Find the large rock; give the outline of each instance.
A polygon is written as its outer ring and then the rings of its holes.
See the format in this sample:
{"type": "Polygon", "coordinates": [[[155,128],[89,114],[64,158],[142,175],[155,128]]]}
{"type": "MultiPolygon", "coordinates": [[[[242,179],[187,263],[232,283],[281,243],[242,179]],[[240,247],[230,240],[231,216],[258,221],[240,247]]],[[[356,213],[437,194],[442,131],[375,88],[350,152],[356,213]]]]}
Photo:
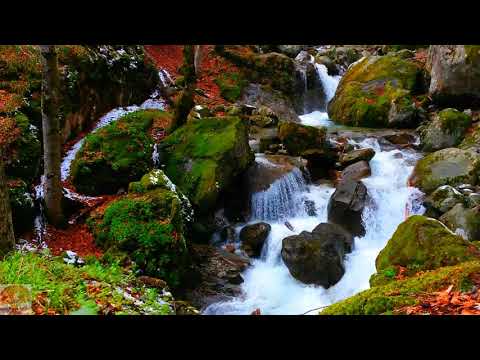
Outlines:
{"type": "Polygon", "coordinates": [[[242,228],[240,232],[240,239],[242,242],[242,247],[247,254],[251,257],[259,257],[264,243],[268,236],[271,230],[271,226],[267,223],[260,222],[255,224],[248,225],[242,228]]]}
{"type": "Polygon", "coordinates": [[[435,151],[456,146],[463,140],[465,132],[470,127],[472,117],[455,109],[447,108],[435,114],[432,120],[426,127],[421,130],[421,141],[424,151],[435,151]]]}
{"type": "Polygon", "coordinates": [[[126,188],[131,181],[137,180],[153,166],[152,154],[153,150],[153,140],[149,133],[153,123],[157,119],[169,118],[169,114],[159,110],[140,110],[126,115],[114,122],[86,136],[82,146],[71,165],[71,174],[72,182],[79,192],[87,195],[114,194],[121,188],[126,188]]]}
{"type": "Polygon", "coordinates": [[[363,58],[351,66],[342,78],[340,82],[335,95],[328,107],[329,116],[336,121],[345,125],[372,127],[415,127],[419,120],[419,109],[415,97],[423,91],[422,69],[415,61],[393,54],[382,56],[369,56],[363,58]]]}
{"type": "Polygon", "coordinates": [[[320,285],[327,288],[335,284],[340,280],[344,273],[343,259],[346,252],[351,250],[353,240],[350,234],[337,225],[324,223],[316,227],[311,233],[304,231],[298,235],[291,236],[283,239],[281,255],[283,260],[293,277],[304,283],[320,285]]]}
{"type": "Polygon", "coordinates": [[[192,244],[190,253],[191,259],[191,271],[189,272],[188,281],[184,282],[181,291],[184,298],[198,308],[204,308],[213,303],[221,301],[227,301],[235,297],[240,296],[242,292],[240,286],[243,281],[241,274],[249,265],[249,259],[232,253],[227,252],[209,245],[192,244]]]}
{"type": "Polygon", "coordinates": [[[360,161],[370,161],[375,155],[375,151],[371,148],[363,148],[365,149],[360,149],[351,151],[342,155],[340,158],[340,162],[342,166],[347,166],[360,161]]]}
{"type": "Polygon", "coordinates": [[[100,208],[94,212],[88,222],[98,245],[105,249],[117,249],[127,253],[139,268],[147,275],[159,277],[167,281],[169,285],[176,287],[184,276],[188,266],[187,241],[188,228],[192,213],[188,201],[172,184],[160,169],[144,176],[140,183],[130,186],[131,193],[112,202],[103,210],[100,208]]]}
{"type": "Polygon", "coordinates": [[[411,185],[419,187],[423,191],[427,193],[431,192],[440,186],[445,185],[450,185],[454,186],[466,183],[473,184],[477,184],[480,173],[480,155],[472,151],[453,148],[448,148],[429,154],[417,162],[412,176],[410,180],[411,185]]]}
{"type": "Polygon", "coordinates": [[[439,220],[443,223],[450,229],[470,241],[480,241],[480,207],[478,206],[471,209],[466,208],[464,205],[459,203],[439,218],[439,220]]]}
{"type": "Polygon", "coordinates": [[[427,208],[431,208],[443,214],[449,210],[457,204],[465,202],[464,196],[457,190],[451,186],[447,185],[443,185],[438,188],[425,199],[424,203],[427,208]]]}
{"type": "Polygon", "coordinates": [[[254,159],[254,155],[249,146],[247,126],[240,118],[231,116],[219,118],[205,118],[185,125],[168,136],[161,144],[161,154],[166,173],[170,178],[182,191],[189,198],[200,214],[205,214],[214,209],[221,194],[230,188],[251,164],[254,159]]]}
{"type": "Polygon", "coordinates": [[[480,123],[477,123],[473,128],[471,132],[467,133],[465,137],[458,147],[465,150],[470,150],[468,149],[478,152],[476,153],[480,153],[480,123]]]}
{"type": "Polygon", "coordinates": [[[304,152],[311,149],[322,149],[326,147],[326,129],[322,127],[320,128],[288,122],[282,122],[279,127],[279,132],[278,136],[283,143],[289,154],[295,156],[299,156],[304,152]]]}
{"type": "Polygon", "coordinates": [[[259,108],[263,106],[268,107],[279,120],[294,122],[301,122],[296,112],[292,100],[278,91],[261,85],[257,83],[251,83],[243,89],[243,96],[239,101],[240,104],[247,104],[259,108]]]}
{"type": "Polygon", "coordinates": [[[331,197],[328,204],[328,221],[340,225],[355,236],[363,236],[365,233],[365,229],[362,220],[362,214],[367,198],[367,190],[363,182],[347,179],[341,181],[337,186],[336,190],[331,197]]]}
{"type": "Polygon", "coordinates": [[[347,179],[355,181],[358,181],[365,177],[367,177],[371,175],[371,169],[368,162],[363,160],[354,163],[346,167],[341,173],[341,178],[342,180],[347,179]]]}
{"type": "Polygon", "coordinates": [[[432,45],[430,47],[427,65],[430,70],[431,79],[429,92],[435,102],[442,105],[452,106],[467,107],[480,104],[480,45],[432,45]]]}
{"type": "Polygon", "coordinates": [[[480,251],[466,240],[450,231],[447,227],[437,220],[418,215],[414,215],[399,225],[397,229],[385,247],[378,255],[376,261],[376,266],[377,272],[381,272],[393,266],[401,266],[418,271],[435,269],[444,266],[454,265],[469,260],[478,259],[480,255],[480,251]]]}

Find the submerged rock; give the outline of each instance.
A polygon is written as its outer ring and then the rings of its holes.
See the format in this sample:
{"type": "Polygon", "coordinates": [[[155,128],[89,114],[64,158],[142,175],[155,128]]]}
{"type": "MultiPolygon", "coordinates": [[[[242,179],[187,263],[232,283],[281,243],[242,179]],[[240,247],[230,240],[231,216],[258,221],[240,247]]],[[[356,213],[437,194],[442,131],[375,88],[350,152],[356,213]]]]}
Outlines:
{"type": "Polygon", "coordinates": [[[259,257],[264,243],[268,236],[271,230],[271,226],[267,223],[262,222],[254,224],[248,225],[242,228],[240,232],[240,239],[242,242],[242,249],[246,252],[248,256],[253,257],[259,257]]]}
{"type": "Polygon", "coordinates": [[[341,178],[342,180],[347,179],[351,180],[358,181],[365,177],[367,177],[371,175],[371,169],[368,162],[363,160],[354,163],[348,166],[343,170],[341,174],[341,178]]]}
{"type": "Polygon", "coordinates": [[[464,183],[477,184],[480,173],[480,155],[472,151],[455,148],[447,148],[430,154],[418,161],[414,169],[413,175],[410,179],[411,185],[419,187],[423,191],[427,193],[431,192],[440,186],[445,185],[455,186],[464,183]]]}
{"type": "Polygon", "coordinates": [[[328,204],[328,221],[339,225],[346,229],[354,236],[361,236],[365,235],[365,229],[362,220],[362,213],[367,200],[367,190],[363,182],[347,179],[341,181],[337,186],[336,190],[331,197],[328,204]]]}
{"type": "Polygon", "coordinates": [[[282,248],[281,255],[283,260],[293,277],[304,283],[320,285],[327,288],[335,284],[340,280],[344,273],[343,258],[346,252],[350,251],[353,241],[353,237],[339,226],[334,224],[322,223],[315,228],[311,233],[304,231],[298,235],[290,236],[282,240],[282,248]]]}
{"type": "Polygon", "coordinates": [[[351,151],[342,155],[340,158],[340,162],[342,166],[347,166],[360,161],[370,161],[375,155],[375,151],[371,148],[363,148],[365,149],[360,149],[351,151]]]}

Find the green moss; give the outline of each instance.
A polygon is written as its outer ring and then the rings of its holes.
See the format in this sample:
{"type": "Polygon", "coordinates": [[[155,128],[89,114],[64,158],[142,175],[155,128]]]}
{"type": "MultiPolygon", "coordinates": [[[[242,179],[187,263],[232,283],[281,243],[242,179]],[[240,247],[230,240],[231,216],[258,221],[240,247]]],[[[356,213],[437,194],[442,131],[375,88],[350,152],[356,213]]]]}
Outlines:
{"type": "Polygon", "coordinates": [[[146,173],[152,165],[152,153],[153,141],[149,133],[154,119],[169,115],[161,110],[140,110],[126,115],[115,122],[90,134],[86,137],[81,149],[72,164],[71,174],[73,183],[80,192],[92,195],[114,193],[121,187],[126,187],[131,181],[136,180],[146,173]]]}
{"type": "Polygon", "coordinates": [[[380,57],[367,57],[352,66],[341,80],[335,96],[329,106],[329,114],[335,120],[342,123],[355,126],[378,127],[389,127],[389,113],[393,103],[398,114],[409,113],[415,114],[415,109],[412,105],[414,101],[413,96],[417,94],[421,83],[422,73],[420,68],[413,62],[395,55],[388,55],[380,57]]]}
{"type": "Polygon", "coordinates": [[[89,222],[99,245],[106,249],[112,248],[127,252],[137,266],[147,274],[161,277],[173,286],[178,285],[184,270],[183,266],[186,260],[186,242],[184,234],[186,230],[182,210],[182,201],[176,193],[162,188],[157,188],[141,195],[133,194],[115,201],[108,206],[102,216],[93,216],[89,222]]]}
{"type": "MultiPolygon", "coordinates": [[[[36,300],[38,296],[43,295],[46,299],[45,307],[61,314],[78,314],[93,315],[103,313],[96,302],[103,305],[110,304],[115,308],[130,309],[130,313],[144,313],[145,309],[133,307],[131,301],[124,298],[122,294],[116,292],[116,289],[130,287],[135,284],[133,274],[124,269],[117,263],[105,263],[93,258],[87,259],[87,264],[82,267],[77,267],[65,264],[61,257],[52,257],[47,254],[41,254],[13,252],[0,262],[0,284],[26,284],[30,286],[32,291],[32,300],[36,300]],[[91,292],[87,289],[89,284],[94,284],[97,292],[91,292]]],[[[135,287],[140,299],[144,301],[153,297],[150,293],[153,289],[135,287]]],[[[172,310],[163,308],[163,311],[151,311],[157,314],[167,313],[171,314],[172,310]]]]}
{"type": "Polygon", "coordinates": [[[388,269],[394,266],[402,266],[417,271],[435,269],[442,266],[452,265],[469,260],[478,259],[480,256],[480,251],[475,247],[461,237],[456,235],[446,228],[443,224],[436,220],[422,216],[417,215],[409,217],[405,222],[401,223],[385,247],[379,254],[376,260],[376,266],[378,273],[388,269]]]}
{"type": "Polygon", "coordinates": [[[412,179],[411,178],[412,185],[419,187],[423,192],[430,193],[440,186],[445,185],[450,185],[455,186],[464,183],[476,184],[479,178],[480,172],[480,157],[472,151],[458,149],[456,148],[448,148],[429,154],[417,162],[412,179]]]}
{"type": "Polygon", "coordinates": [[[480,272],[480,261],[470,261],[454,266],[443,267],[436,270],[426,272],[421,275],[401,280],[391,282],[386,285],[374,287],[330,306],[323,310],[320,315],[362,315],[391,314],[394,310],[405,306],[419,303],[418,296],[426,292],[432,292],[440,290],[453,283],[455,290],[460,290],[464,289],[469,277],[480,272]]]}
{"type": "Polygon", "coordinates": [[[209,211],[215,204],[221,192],[233,182],[236,176],[240,175],[250,164],[254,157],[248,144],[247,124],[237,117],[224,117],[222,118],[204,118],[199,121],[188,123],[174,132],[161,143],[162,153],[165,164],[165,172],[169,177],[192,202],[201,211],[209,211]]]}
{"type": "Polygon", "coordinates": [[[460,133],[461,136],[470,125],[472,120],[471,117],[464,113],[452,108],[442,110],[439,114],[439,117],[442,129],[446,131],[449,134],[453,134],[460,133]]]}
{"type": "Polygon", "coordinates": [[[278,135],[290,155],[298,156],[308,150],[315,149],[323,149],[325,146],[325,142],[326,128],[322,127],[320,128],[298,124],[291,122],[282,122],[279,127],[279,131],[278,135]]]}
{"type": "Polygon", "coordinates": [[[220,90],[220,95],[225,99],[230,102],[234,102],[240,98],[242,94],[243,89],[248,83],[239,72],[231,73],[224,73],[220,74],[218,78],[215,79],[215,83],[219,86],[220,90]]]}

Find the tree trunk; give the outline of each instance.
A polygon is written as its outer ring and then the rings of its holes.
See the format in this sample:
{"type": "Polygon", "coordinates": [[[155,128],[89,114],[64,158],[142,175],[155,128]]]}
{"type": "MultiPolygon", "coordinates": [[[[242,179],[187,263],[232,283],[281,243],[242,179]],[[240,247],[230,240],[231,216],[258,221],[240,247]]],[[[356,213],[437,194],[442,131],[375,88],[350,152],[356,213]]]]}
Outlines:
{"type": "Polygon", "coordinates": [[[44,153],[44,173],[45,179],[44,188],[46,215],[49,222],[56,226],[62,226],[64,221],[61,204],[63,193],[60,174],[61,158],[61,132],[58,114],[59,90],[59,77],[56,48],[52,45],[45,45],[41,47],[43,61],[42,84],[42,115],[43,131],[44,153]]]}
{"type": "Polygon", "coordinates": [[[0,148],[0,257],[5,254],[14,247],[15,241],[12,218],[7,185],[2,154],[0,148]]]}
{"type": "Polygon", "coordinates": [[[198,77],[200,73],[200,66],[202,58],[202,50],[201,45],[195,45],[194,59],[194,63],[195,73],[196,77],[198,77]]]}
{"type": "Polygon", "coordinates": [[[173,130],[183,125],[186,121],[187,117],[194,105],[194,91],[196,82],[195,65],[195,52],[194,45],[184,45],[183,54],[183,62],[181,67],[179,70],[180,74],[183,75],[184,83],[184,88],[180,93],[174,107],[174,111],[171,130],[173,130]]]}

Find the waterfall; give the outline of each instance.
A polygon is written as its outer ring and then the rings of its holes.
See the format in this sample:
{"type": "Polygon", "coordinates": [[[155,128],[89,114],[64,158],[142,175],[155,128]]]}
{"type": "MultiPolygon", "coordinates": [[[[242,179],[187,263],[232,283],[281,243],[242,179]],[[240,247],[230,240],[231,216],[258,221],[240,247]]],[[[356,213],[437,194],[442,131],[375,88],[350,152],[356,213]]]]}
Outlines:
{"type": "Polygon", "coordinates": [[[267,221],[271,221],[285,219],[292,217],[298,212],[301,206],[296,200],[296,194],[307,190],[307,185],[301,171],[296,167],[293,170],[279,179],[272,183],[268,189],[253,194],[251,201],[251,211],[253,219],[267,221]]]}
{"type": "Polygon", "coordinates": [[[154,145],[154,149],[152,155],[152,160],[155,168],[159,168],[160,164],[160,154],[158,150],[158,145],[156,142],[154,145]]]}
{"type": "MultiPolygon", "coordinates": [[[[284,264],[280,255],[283,238],[305,231],[312,231],[319,223],[327,221],[327,207],[329,199],[334,191],[334,187],[313,184],[295,187],[294,193],[289,193],[290,209],[299,209],[306,198],[315,202],[316,216],[309,216],[301,211],[286,211],[287,216],[286,220],[293,226],[293,232],[284,225],[285,218],[265,221],[269,216],[271,210],[257,212],[250,222],[266,221],[271,225],[272,229],[262,250],[260,259],[252,259],[252,264],[242,275],[245,281],[241,284],[242,296],[211,304],[202,313],[207,314],[249,314],[257,308],[264,314],[302,314],[312,309],[331,304],[369,288],[369,278],[375,271],[375,258],[393,234],[397,227],[408,215],[423,214],[425,209],[421,206],[422,193],[417,189],[407,185],[408,178],[420,154],[410,149],[398,149],[382,151],[376,139],[369,138],[355,144],[359,147],[373,147],[377,153],[370,162],[372,172],[371,176],[362,180],[366,186],[371,200],[365,207],[362,217],[366,230],[365,236],[355,238],[354,249],[345,259],[345,274],[338,283],[327,289],[320,286],[302,284],[293,278],[284,264]]],[[[263,199],[260,206],[255,205],[254,209],[263,209],[266,204],[279,203],[281,188],[288,189],[287,182],[297,179],[293,173],[287,180],[287,175],[255,200],[263,199]]]]}

